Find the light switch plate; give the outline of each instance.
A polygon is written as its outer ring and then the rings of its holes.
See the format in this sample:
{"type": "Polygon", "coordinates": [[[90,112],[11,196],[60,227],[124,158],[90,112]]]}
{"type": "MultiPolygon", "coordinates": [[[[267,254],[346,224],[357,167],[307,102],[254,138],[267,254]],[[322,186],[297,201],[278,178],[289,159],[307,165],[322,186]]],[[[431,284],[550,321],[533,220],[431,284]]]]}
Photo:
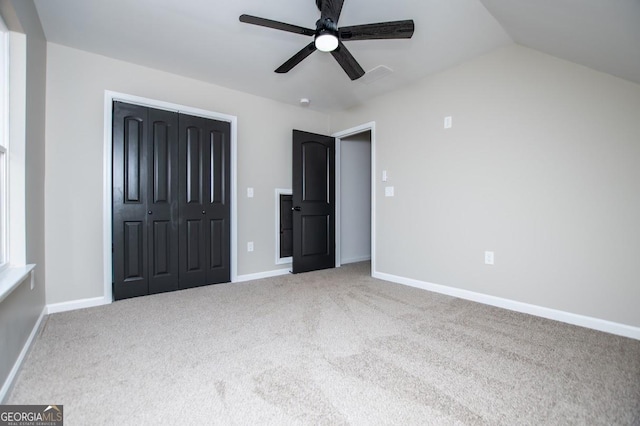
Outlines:
{"type": "Polygon", "coordinates": [[[392,186],[388,186],[386,187],[385,188],[385,196],[388,197],[394,197],[394,187],[392,186]]]}
{"type": "Polygon", "coordinates": [[[444,127],[445,129],[449,129],[452,128],[452,117],[450,116],[448,116],[444,118],[444,127]]]}
{"type": "Polygon", "coordinates": [[[494,252],[492,251],[485,251],[485,264],[490,265],[494,265],[494,252]]]}

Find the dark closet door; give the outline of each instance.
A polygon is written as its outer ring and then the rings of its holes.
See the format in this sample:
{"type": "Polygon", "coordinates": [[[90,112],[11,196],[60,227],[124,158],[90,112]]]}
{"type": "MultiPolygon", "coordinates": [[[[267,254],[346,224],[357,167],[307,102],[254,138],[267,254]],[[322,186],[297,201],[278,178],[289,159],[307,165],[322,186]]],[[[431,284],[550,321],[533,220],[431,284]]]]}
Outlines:
{"type": "Polygon", "coordinates": [[[148,112],[147,108],[119,103],[114,103],[113,120],[113,255],[114,277],[113,292],[115,300],[148,294],[148,259],[147,222],[148,152],[147,140],[148,136],[148,112]]]}
{"type": "Polygon", "coordinates": [[[149,294],[177,290],[179,277],[178,260],[178,114],[174,112],[150,109],[149,114],[150,131],[149,136],[149,153],[148,174],[149,178],[147,215],[149,248],[149,294]]]}
{"type": "Polygon", "coordinates": [[[116,300],[177,289],[178,277],[177,246],[177,171],[178,139],[177,114],[114,101],[113,120],[113,240],[114,296],[116,300]]]}
{"type": "Polygon", "coordinates": [[[187,288],[230,281],[230,123],[181,114],[179,120],[179,165],[180,181],[179,198],[179,252],[180,288],[187,288]]]}
{"type": "Polygon", "coordinates": [[[292,154],[293,162],[292,173],[293,215],[293,249],[292,272],[297,273],[335,267],[335,139],[327,136],[293,130],[293,149],[292,154]]]}

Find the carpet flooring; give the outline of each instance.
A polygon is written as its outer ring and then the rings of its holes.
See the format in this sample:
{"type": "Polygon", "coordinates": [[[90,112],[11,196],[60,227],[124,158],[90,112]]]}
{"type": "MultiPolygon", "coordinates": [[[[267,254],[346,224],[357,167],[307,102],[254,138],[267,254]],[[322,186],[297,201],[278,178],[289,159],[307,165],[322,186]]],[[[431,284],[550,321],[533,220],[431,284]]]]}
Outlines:
{"type": "Polygon", "coordinates": [[[640,341],[633,340],[382,281],[369,277],[369,263],[359,263],[332,270],[278,277],[239,284],[224,284],[121,301],[106,306],[50,315],[46,320],[23,366],[8,402],[12,404],[64,404],[65,425],[230,424],[505,424],[552,424],[631,425],[640,421],[640,341]]]}

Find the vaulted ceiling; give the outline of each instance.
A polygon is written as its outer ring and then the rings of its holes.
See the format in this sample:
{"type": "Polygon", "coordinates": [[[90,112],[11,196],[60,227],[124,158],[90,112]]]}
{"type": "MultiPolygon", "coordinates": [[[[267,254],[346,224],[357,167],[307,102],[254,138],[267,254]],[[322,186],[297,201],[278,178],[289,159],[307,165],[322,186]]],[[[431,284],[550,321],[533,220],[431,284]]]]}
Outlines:
{"type": "Polygon", "coordinates": [[[287,74],[273,73],[277,67],[311,41],[309,37],[241,23],[237,18],[244,13],[314,29],[319,13],[314,0],[89,0],[34,0],[47,38],[51,42],[158,69],[296,105],[302,97],[311,99],[311,108],[326,111],[348,108],[499,47],[515,43],[636,82],[640,84],[640,0],[345,0],[339,25],[343,26],[413,18],[416,28],[412,40],[351,41],[346,45],[367,72],[383,64],[394,72],[376,80],[366,77],[352,82],[328,53],[316,52],[287,74]]]}

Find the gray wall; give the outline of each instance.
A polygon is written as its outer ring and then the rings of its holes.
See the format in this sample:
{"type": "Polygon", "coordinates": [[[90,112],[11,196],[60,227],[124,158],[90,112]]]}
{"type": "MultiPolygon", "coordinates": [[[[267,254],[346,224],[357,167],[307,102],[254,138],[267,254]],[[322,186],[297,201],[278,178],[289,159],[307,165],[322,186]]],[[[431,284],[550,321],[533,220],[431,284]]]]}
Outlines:
{"type": "Polygon", "coordinates": [[[36,284],[34,290],[30,290],[29,282],[24,283],[0,304],[0,382],[4,382],[42,311],[45,303],[45,287],[44,270],[45,266],[44,243],[44,164],[46,65],[46,42],[35,7],[32,0],[0,0],[0,11],[10,30],[26,34],[27,49],[26,130],[26,263],[36,263],[36,284]]]}
{"type": "Polygon", "coordinates": [[[288,188],[291,184],[291,141],[293,128],[326,134],[328,130],[328,116],[308,109],[288,105],[214,85],[55,44],[48,43],[47,71],[46,184],[45,188],[47,304],[59,303],[103,296],[103,187],[104,91],[108,90],[238,116],[238,275],[251,274],[283,268],[275,263],[275,239],[273,228],[275,221],[274,188],[288,188]],[[254,198],[246,198],[246,187],[254,187],[254,198]],[[247,241],[254,241],[255,252],[247,253],[247,241]]]}
{"type": "Polygon", "coordinates": [[[378,185],[376,197],[377,266],[378,272],[462,289],[638,327],[640,323],[640,261],[640,94],[639,85],[519,46],[511,46],[493,52],[426,79],[413,86],[375,99],[366,106],[331,116],[332,131],[336,132],[375,120],[377,170],[388,169],[396,197],[384,198],[384,185],[378,185]],[[484,250],[495,251],[495,266],[484,265],[484,250]],[[443,130],[443,117],[453,116],[453,129],[443,130]]]}
{"type": "Polygon", "coordinates": [[[341,140],[340,150],[340,258],[343,264],[371,259],[371,132],[367,131],[341,140]]]}

